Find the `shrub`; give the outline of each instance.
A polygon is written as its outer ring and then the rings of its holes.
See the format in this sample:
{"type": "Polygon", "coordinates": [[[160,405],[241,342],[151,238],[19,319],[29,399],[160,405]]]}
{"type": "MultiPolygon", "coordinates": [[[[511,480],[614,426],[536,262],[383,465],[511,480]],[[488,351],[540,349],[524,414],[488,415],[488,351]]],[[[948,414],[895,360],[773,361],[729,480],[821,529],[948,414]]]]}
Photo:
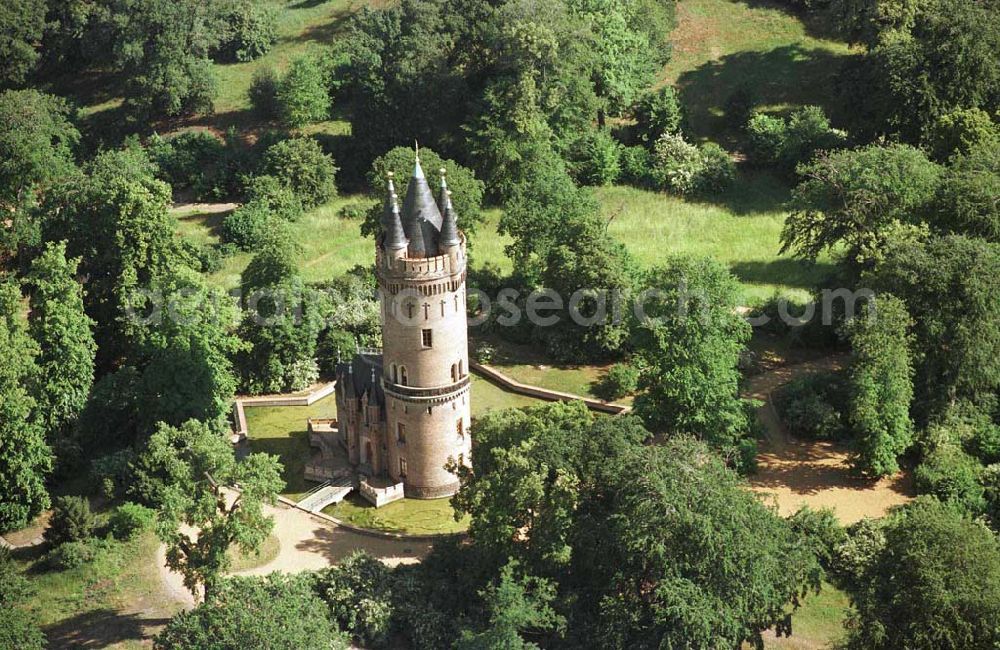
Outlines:
{"type": "Polygon", "coordinates": [[[335,178],[337,169],[331,156],[324,153],[316,140],[308,137],[300,137],[281,141],[268,148],[264,155],[262,171],[275,177],[291,188],[300,199],[304,208],[308,209],[333,199],[337,193],[335,178]]]}
{"type": "Polygon", "coordinates": [[[54,546],[85,539],[92,535],[96,526],[96,519],[91,510],[89,502],[86,498],[78,496],[60,496],[55,499],[52,516],[45,532],[45,540],[54,546]]]}
{"type": "Polygon", "coordinates": [[[244,192],[247,203],[259,204],[264,207],[275,217],[285,221],[296,221],[301,215],[303,211],[302,201],[289,186],[274,176],[268,175],[251,176],[244,184],[244,192]]]}
{"type": "Polygon", "coordinates": [[[115,545],[111,539],[89,538],[83,540],[67,542],[48,552],[45,557],[45,565],[54,570],[68,570],[80,567],[92,562],[101,554],[114,549],[115,545]]]}
{"type": "Polygon", "coordinates": [[[746,128],[747,143],[746,152],[749,161],[756,166],[765,167],[777,165],[782,158],[787,136],[787,125],[783,119],[760,113],[754,113],[747,123],[746,128]]]}
{"type": "Polygon", "coordinates": [[[360,221],[364,220],[369,210],[370,209],[363,204],[359,203],[352,203],[342,207],[338,212],[338,216],[343,219],[354,221],[360,221]]]}
{"type": "Polygon", "coordinates": [[[392,596],[393,590],[392,571],[379,560],[364,552],[355,552],[337,565],[320,572],[317,576],[316,589],[318,594],[329,606],[331,616],[340,628],[350,632],[363,646],[382,645],[388,638],[393,610],[392,596]]]}
{"type": "Polygon", "coordinates": [[[980,481],[983,467],[978,460],[963,451],[959,445],[947,442],[938,445],[929,452],[914,472],[914,483],[919,493],[933,495],[942,501],[954,504],[972,514],[981,514],[985,508],[984,489],[980,481]]]}
{"type": "Polygon", "coordinates": [[[775,401],[786,425],[794,435],[814,439],[834,439],[845,435],[843,415],[844,399],[842,380],[837,376],[830,373],[822,373],[814,375],[795,379],[779,390],[775,395],[775,401]]]}
{"type": "Polygon", "coordinates": [[[279,107],[277,97],[277,92],[279,81],[278,76],[273,67],[267,66],[256,69],[248,93],[250,103],[255,113],[262,119],[276,119],[279,115],[279,107]]]}
{"type": "Polygon", "coordinates": [[[127,502],[118,506],[110,517],[108,527],[110,532],[116,539],[125,541],[150,528],[155,520],[155,511],[142,505],[127,502]]]}
{"type": "Polygon", "coordinates": [[[799,163],[809,162],[818,150],[830,150],[842,147],[846,144],[846,134],[831,128],[829,121],[822,109],[816,106],[806,106],[792,113],[788,122],[781,159],[781,164],[787,172],[792,172],[799,163]]]}
{"type": "Polygon", "coordinates": [[[647,187],[653,185],[652,157],[650,151],[642,146],[631,146],[622,148],[620,155],[620,180],[639,187],[647,187]]]}
{"type": "Polygon", "coordinates": [[[264,205],[257,203],[248,203],[238,208],[226,217],[223,222],[221,232],[222,238],[227,242],[234,244],[244,251],[251,251],[260,246],[271,235],[276,223],[271,213],[264,205]]]}
{"type": "Polygon", "coordinates": [[[219,47],[220,52],[230,61],[249,62],[262,56],[268,52],[277,39],[277,10],[269,0],[239,0],[230,6],[229,10],[223,18],[226,24],[225,36],[219,47]]]}
{"type": "Polygon", "coordinates": [[[829,569],[838,548],[847,541],[848,537],[845,528],[841,526],[834,511],[827,509],[813,510],[807,506],[803,506],[787,519],[793,530],[799,534],[813,550],[823,567],[829,569]]]}
{"type": "Polygon", "coordinates": [[[231,180],[228,175],[228,167],[224,162],[227,155],[226,144],[207,131],[188,131],[169,138],[163,138],[157,135],[151,137],[147,150],[152,161],[159,167],[162,177],[175,189],[190,189],[197,198],[217,198],[225,194],[231,180]]]}
{"type": "Polygon", "coordinates": [[[570,153],[571,167],[574,178],[580,184],[595,186],[609,185],[615,182],[620,174],[620,154],[621,146],[606,129],[587,132],[572,145],[570,153]]]}
{"type": "Polygon", "coordinates": [[[637,130],[641,141],[650,144],[658,142],[663,134],[679,134],[683,121],[683,110],[676,92],[671,86],[665,86],[643,96],[632,110],[637,123],[637,130]]]}
{"type": "Polygon", "coordinates": [[[885,545],[885,520],[865,518],[848,527],[846,538],[839,544],[834,547],[829,568],[831,575],[838,587],[853,592],[862,586],[863,577],[867,568],[881,552],[885,545]]]}
{"type": "Polygon", "coordinates": [[[700,152],[702,165],[696,179],[696,187],[698,192],[709,194],[723,192],[731,186],[735,178],[736,168],[728,152],[715,143],[709,142],[700,146],[700,152]]]}
{"type": "Polygon", "coordinates": [[[635,392],[638,388],[640,373],[639,369],[632,365],[625,363],[619,363],[612,366],[603,377],[599,387],[601,396],[610,400],[618,399],[635,392]]]}
{"type": "Polygon", "coordinates": [[[474,349],[474,357],[477,362],[481,364],[488,364],[492,362],[495,357],[497,352],[496,347],[491,344],[483,342],[479,342],[474,349]]]}
{"type": "Polygon", "coordinates": [[[660,187],[673,193],[681,195],[690,194],[697,189],[699,176],[704,168],[701,153],[697,147],[686,142],[681,136],[667,133],[661,136],[656,142],[653,153],[654,169],[654,175],[660,187]]]}
{"type": "Polygon", "coordinates": [[[106,499],[114,499],[123,495],[131,480],[131,473],[130,464],[136,456],[131,448],[127,448],[95,459],[91,463],[90,476],[95,486],[106,499]]]}
{"type": "Polygon", "coordinates": [[[278,83],[275,96],[280,118],[289,127],[301,127],[310,123],[322,121],[328,118],[330,109],[330,97],[328,92],[324,70],[317,60],[311,56],[304,56],[294,60],[288,70],[278,83]]]}
{"type": "Polygon", "coordinates": [[[971,150],[983,143],[1000,140],[1000,125],[996,124],[988,113],[978,108],[959,109],[939,117],[932,127],[928,138],[933,157],[939,161],[946,162],[955,154],[967,155],[971,150]]]}

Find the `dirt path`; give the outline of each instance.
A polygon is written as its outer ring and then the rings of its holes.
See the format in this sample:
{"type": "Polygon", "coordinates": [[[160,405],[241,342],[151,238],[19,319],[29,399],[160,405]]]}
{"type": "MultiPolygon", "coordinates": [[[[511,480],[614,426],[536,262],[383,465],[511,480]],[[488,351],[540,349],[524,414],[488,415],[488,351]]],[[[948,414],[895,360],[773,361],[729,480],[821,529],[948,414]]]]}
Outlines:
{"type": "MultiPolygon", "coordinates": [[[[266,514],[274,516],[274,535],[279,539],[280,549],[276,558],[267,564],[239,573],[239,575],[263,575],[276,571],[291,573],[306,570],[316,570],[332,565],[355,550],[365,550],[391,566],[419,561],[431,550],[431,542],[388,539],[365,535],[342,528],[297,509],[280,504],[273,507],[265,507],[266,514]]],[[[184,585],[181,576],[166,568],[164,549],[162,545],[156,557],[167,592],[186,607],[193,607],[195,600],[184,585]]]]}
{"type": "Polygon", "coordinates": [[[905,473],[875,481],[859,478],[851,472],[849,451],[845,445],[833,442],[800,440],[788,434],[771,402],[771,393],[796,377],[840,367],[847,358],[838,355],[778,368],[752,378],[744,395],[766,402],[757,412],[766,433],[766,439],[759,444],[758,472],[749,479],[753,491],[772,497],[782,515],[789,515],[805,504],[813,508],[832,508],[843,523],[849,524],[865,517],[880,517],[891,507],[907,502],[913,495],[912,478],[905,473]]]}
{"type": "Polygon", "coordinates": [[[175,214],[197,214],[201,215],[212,214],[216,214],[233,211],[240,205],[232,202],[222,203],[207,203],[185,202],[180,202],[172,204],[170,211],[175,214]]]}

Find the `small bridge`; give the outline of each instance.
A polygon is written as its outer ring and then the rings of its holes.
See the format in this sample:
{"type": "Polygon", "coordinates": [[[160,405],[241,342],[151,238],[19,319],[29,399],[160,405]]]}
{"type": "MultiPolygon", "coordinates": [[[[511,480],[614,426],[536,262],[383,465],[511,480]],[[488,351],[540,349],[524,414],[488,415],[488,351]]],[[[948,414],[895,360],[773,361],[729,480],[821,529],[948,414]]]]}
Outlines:
{"type": "Polygon", "coordinates": [[[355,487],[353,478],[346,474],[340,474],[329,481],[325,482],[312,490],[296,504],[301,508],[313,512],[318,512],[329,505],[338,503],[344,499],[355,487]]]}

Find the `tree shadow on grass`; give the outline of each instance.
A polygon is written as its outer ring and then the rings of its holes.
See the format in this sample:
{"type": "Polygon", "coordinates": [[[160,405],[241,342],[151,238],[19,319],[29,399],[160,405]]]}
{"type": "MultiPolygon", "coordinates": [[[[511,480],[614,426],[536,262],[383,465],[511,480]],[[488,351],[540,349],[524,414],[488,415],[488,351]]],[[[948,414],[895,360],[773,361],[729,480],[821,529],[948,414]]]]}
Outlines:
{"type": "Polygon", "coordinates": [[[725,104],[730,95],[742,86],[749,87],[756,96],[758,105],[783,107],[816,104],[824,108],[828,114],[836,114],[838,101],[834,88],[834,78],[846,56],[819,48],[808,48],[797,45],[787,45],[764,52],[752,51],[738,52],[704,64],[681,75],[676,83],[693,134],[696,138],[719,140],[731,147],[738,143],[738,125],[731,124],[725,113],[725,104]]]}
{"type": "Polygon", "coordinates": [[[805,10],[792,6],[788,1],[772,0],[741,0],[743,4],[752,9],[764,9],[777,10],[795,18],[805,27],[807,34],[815,38],[834,40],[842,40],[836,29],[836,17],[828,11],[822,10],[805,10]]]}
{"type": "Polygon", "coordinates": [[[836,268],[831,262],[812,262],[790,258],[780,258],[765,262],[761,261],[751,261],[735,262],[730,265],[731,272],[743,282],[757,284],[777,284],[806,289],[814,288],[820,285],[823,279],[830,276],[835,272],[836,268]]]}
{"type": "Polygon", "coordinates": [[[265,453],[278,456],[283,466],[282,477],[286,483],[284,492],[304,492],[312,486],[305,481],[304,474],[305,465],[312,456],[312,449],[309,444],[308,433],[306,429],[290,432],[289,437],[254,437],[252,428],[249,435],[249,448],[254,453],[265,453]]]}
{"type": "Polygon", "coordinates": [[[113,644],[129,641],[139,641],[148,638],[170,620],[166,618],[144,618],[138,614],[125,614],[109,608],[102,608],[97,610],[87,611],[66,619],[50,627],[45,630],[50,649],[67,648],[104,648],[113,644]]]}

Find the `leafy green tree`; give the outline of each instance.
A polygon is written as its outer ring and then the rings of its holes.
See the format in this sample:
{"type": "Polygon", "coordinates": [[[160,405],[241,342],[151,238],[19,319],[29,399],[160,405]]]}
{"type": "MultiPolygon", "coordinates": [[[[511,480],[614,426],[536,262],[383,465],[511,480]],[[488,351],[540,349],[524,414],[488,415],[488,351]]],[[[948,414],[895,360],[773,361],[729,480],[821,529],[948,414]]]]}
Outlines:
{"type": "Polygon", "coordinates": [[[47,218],[42,232],[48,240],[67,240],[67,254],[81,259],[79,273],[88,279],[84,302],[88,314],[96,323],[95,335],[98,345],[98,367],[106,369],[119,365],[122,358],[132,351],[147,330],[141,319],[130,316],[147,316],[148,296],[141,292],[150,290],[182,265],[178,259],[174,221],[167,211],[172,201],[170,187],[154,177],[155,168],[140,148],[101,153],[88,164],[85,177],[66,181],[49,193],[46,202],[47,218]]]}
{"type": "Polygon", "coordinates": [[[647,145],[652,145],[664,134],[680,134],[684,118],[683,108],[681,104],[677,93],[672,86],[663,86],[657,90],[645,93],[636,104],[632,111],[636,120],[636,129],[640,140],[647,145]]]}
{"type": "Polygon", "coordinates": [[[110,60],[116,69],[127,71],[124,87],[126,112],[137,120],[163,115],[176,116],[211,110],[216,84],[209,55],[226,32],[218,10],[219,2],[198,0],[106,0],[97,30],[110,34],[110,60]]]}
{"type": "Polygon", "coordinates": [[[33,71],[39,56],[37,46],[41,39],[45,26],[46,4],[45,0],[13,0],[0,6],[0,60],[4,61],[3,69],[0,73],[0,88],[22,85],[33,71]]]}
{"type": "Polygon", "coordinates": [[[929,449],[925,451],[923,459],[914,472],[914,483],[918,493],[933,495],[938,499],[972,515],[981,514],[986,504],[982,480],[983,468],[979,461],[965,451],[960,444],[953,440],[947,439],[936,443],[929,449]]]}
{"type": "Polygon", "coordinates": [[[310,123],[322,121],[328,118],[330,109],[330,100],[325,72],[315,57],[308,55],[295,59],[277,85],[275,96],[281,121],[288,126],[295,128],[304,126],[310,123]]]}
{"type": "Polygon", "coordinates": [[[882,294],[874,302],[874,310],[866,310],[844,325],[852,348],[852,355],[849,373],[849,388],[850,394],[848,418],[856,436],[857,452],[855,465],[870,475],[882,476],[896,473],[899,469],[897,458],[908,448],[912,439],[913,427],[909,412],[913,394],[911,352],[910,317],[903,302],[891,295],[882,294]]]}
{"type": "Polygon", "coordinates": [[[750,429],[747,405],[739,397],[739,357],[750,336],[750,327],[735,311],[740,293],[739,285],[726,268],[714,260],[677,257],[670,260],[667,266],[650,271],[645,285],[661,293],[644,304],[646,322],[641,324],[638,334],[637,350],[645,365],[635,403],[635,411],[651,430],[675,435],[686,434],[697,436],[729,454],[736,452],[750,429]]]}
{"type": "Polygon", "coordinates": [[[519,565],[513,559],[502,568],[496,581],[480,592],[480,596],[490,607],[489,627],[480,633],[464,630],[461,637],[454,645],[455,650],[526,650],[539,648],[536,644],[524,641],[519,633],[526,631],[536,634],[560,629],[565,623],[565,619],[554,611],[551,604],[556,599],[556,591],[552,582],[536,577],[519,575],[519,565]]]}
{"type": "Polygon", "coordinates": [[[885,545],[865,567],[862,580],[850,593],[855,610],[848,627],[850,647],[877,650],[897,649],[920,650],[940,650],[995,647],[1000,641],[1000,630],[996,625],[1000,612],[1000,546],[995,535],[982,525],[962,516],[936,500],[921,498],[891,517],[884,529],[885,545]]]}
{"type": "Polygon", "coordinates": [[[300,198],[303,206],[308,209],[329,201],[337,195],[337,189],[335,181],[337,170],[332,156],[325,154],[317,141],[310,137],[298,137],[279,142],[268,148],[263,157],[262,166],[263,173],[272,175],[291,188],[300,198]]]}
{"type": "Polygon", "coordinates": [[[278,650],[346,650],[350,645],[346,635],[338,631],[328,618],[325,604],[312,592],[310,576],[301,574],[289,575],[274,573],[263,577],[233,577],[225,579],[210,599],[191,610],[177,614],[154,640],[156,650],[184,650],[190,648],[211,648],[215,650],[240,650],[251,647],[278,650]]]}
{"type": "Polygon", "coordinates": [[[995,243],[1000,242],[1000,203],[995,199],[1000,193],[1000,141],[986,141],[971,148],[967,154],[957,154],[944,173],[931,209],[930,222],[938,230],[983,238],[995,243]]]}
{"type": "Polygon", "coordinates": [[[70,109],[63,99],[33,90],[7,91],[0,94],[0,207],[7,216],[8,223],[0,226],[0,259],[16,254],[20,246],[37,244],[39,224],[33,211],[40,193],[55,180],[74,171],[73,150],[79,140],[79,134],[70,119],[70,109]]]}
{"type": "Polygon", "coordinates": [[[92,330],[93,322],[84,311],[82,285],[75,279],[80,259],[67,259],[65,241],[57,244],[50,243],[32,263],[28,279],[30,294],[29,330],[40,351],[36,360],[40,372],[37,396],[39,413],[50,439],[54,443],[65,436],[75,423],[87,400],[94,380],[94,362],[96,351],[92,330]]]}
{"type": "Polygon", "coordinates": [[[22,650],[44,650],[46,646],[46,639],[31,613],[21,607],[22,602],[28,599],[34,592],[31,583],[21,575],[8,550],[4,547],[0,552],[0,647],[22,650]]]}
{"type": "Polygon", "coordinates": [[[621,172],[619,158],[622,147],[605,128],[584,133],[570,148],[570,165],[574,178],[579,182],[586,185],[597,186],[610,185],[617,180],[621,172]]]}
{"type": "Polygon", "coordinates": [[[70,542],[76,542],[86,540],[92,536],[97,526],[97,520],[91,510],[89,499],[82,496],[69,495],[57,497],[54,502],[53,513],[45,533],[45,540],[54,546],[70,542]]]}
{"type": "Polygon", "coordinates": [[[235,545],[247,553],[256,551],[272,531],[273,519],[264,513],[264,504],[273,504],[284,484],[281,478],[281,466],[276,457],[265,454],[251,454],[240,461],[236,460],[232,446],[218,427],[191,419],[178,428],[161,424],[149,439],[136,462],[136,491],[148,502],[158,506],[157,534],[167,546],[167,565],[184,576],[184,583],[197,597],[200,587],[204,588],[206,602],[212,600],[223,574],[230,567],[229,548],[235,545]],[[227,490],[227,486],[238,486],[238,490],[227,490]]]}
{"type": "Polygon", "coordinates": [[[49,506],[49,496],[44,482],[52,467],[52,453],[45,441],[44,428],[34,416],[36,402],[32,394],[39,373],[34,361],[39,349],[27,333],[20,291],[12,281],[0,277],[0,356],[4,361],[0,365],[0,531],[23,527],[38,514],[49,506]]]}
{"type": "Polygon", "coordinates": [[[240,62],[250,62],[266,54],[277,40],[277,8],[267,0],[232,0],[227,8],[223,8],[222,19],[226,27],[224,37],[218,49],[227,59],[240,62]]]}
{"type": "Polygon", "coordinates": [[[843,245],[846,249],[846,260],[855,267],[877,261],[883,253],[888,226],[894,222],[912,222],[916,213],[928,205],[938,187],[941,169],[918,150],[905,145],[873,146],[822,154],[812,162],[799,168],[799,173],[804,179],[794,190],[791,202],[792,212],[781,231],[782,253],[790,251],[808,259],[815,259],[823,250],[843,245]]]}
{"type": "Polygon", "coordinates": [[[330,615],[340,628],[348,632],[362,645],[379,647],[385,644],[391,631],[393,610],[392,599],[393,585],[392,572],[385,564],[365,551],[356,551],[334,566],[319,572],[315,579],[315,588],[318,595],[326,602],[330,609],[330,615]]]}
{"type": "Polygon", "coordinates": [[[790,614],[807,590],[819,588],[822,572],[810,543],[743,487],[742,481],[705,444],[686,438],[674,438],[661,445],[636,448],[622,472],[609,477],[609,489],[592,491],[579,510],[585,514],[579,524],[582,540],[574,554],[574,568],[586,589],[579,592],[579,611],[569,626],[579,639],[603,648],[658,648],[671,647],[734,648],[745,642],[760,647],[762,631],[773,628],[790,633],[790,614]]]}
{"type": "Polygon", "coordinates": [[[945,163],[955,154],[967,154],[975,147],[988,143],[996,144],[1000,139],[1000,125],[996,124],[988,113],[978,108],[956,110],[939,117],[934,124],[929,135],[929,142],[934,158],[945,163]]]}
{"type": "Polygon", "coordinates": [[[995,307],[1000,301],[1000,245],[956,235],[950,235],[925,242],[917,240],[900,242],[888,248],[883,261],[863,279],[864,284],[879,292],[889,292],[903,300],[914,317],[915,383],[916,411],[925,419],[963,397],[973,399],[995,393],[1000,385],[1000,317],[995,307]]]}
{"type": "MultiPolygon", "coordinates": [[[[484,192],[484,183],[476,178],[473,171],[451,160],[445,159],[426,147],[421,147],[419,151],[421,165],[433,188],[437,186],[432,179],[439,177],[440,170],[444,168],[447,185],[452,194],[452,202],[458,217],[458,227],[468,235],[474,234],[483,217],[481,211],[484,192]]],[[[414,168],[414,150],[408,147],[395,147],[375,160],[366,176],[366,185],[370,194],[381,199],[385,199],[388,171],[393,173],[395,187],[401,201],[414,168]]],[[[384,201],[379,201],[366,215],[361,227],[362,234],[375,237],[381,230],[381,216],[384,209],[384,201]]]]}
{"type": "Polygon", "coordinates": [[[603,126],[605,114],[618,115],[634,104],[642,92],[652,83],[655,73],[666,59],[661,40],[664,35],[650,34],[647,26],[640,23],[642,16],[637,10],[641,4],[633,0],[568,0],[569,8],[584,20],[592,33],[595,64],[592,74],[595,91],[605,103],[598,115],[598,122],[603,126]]]}

